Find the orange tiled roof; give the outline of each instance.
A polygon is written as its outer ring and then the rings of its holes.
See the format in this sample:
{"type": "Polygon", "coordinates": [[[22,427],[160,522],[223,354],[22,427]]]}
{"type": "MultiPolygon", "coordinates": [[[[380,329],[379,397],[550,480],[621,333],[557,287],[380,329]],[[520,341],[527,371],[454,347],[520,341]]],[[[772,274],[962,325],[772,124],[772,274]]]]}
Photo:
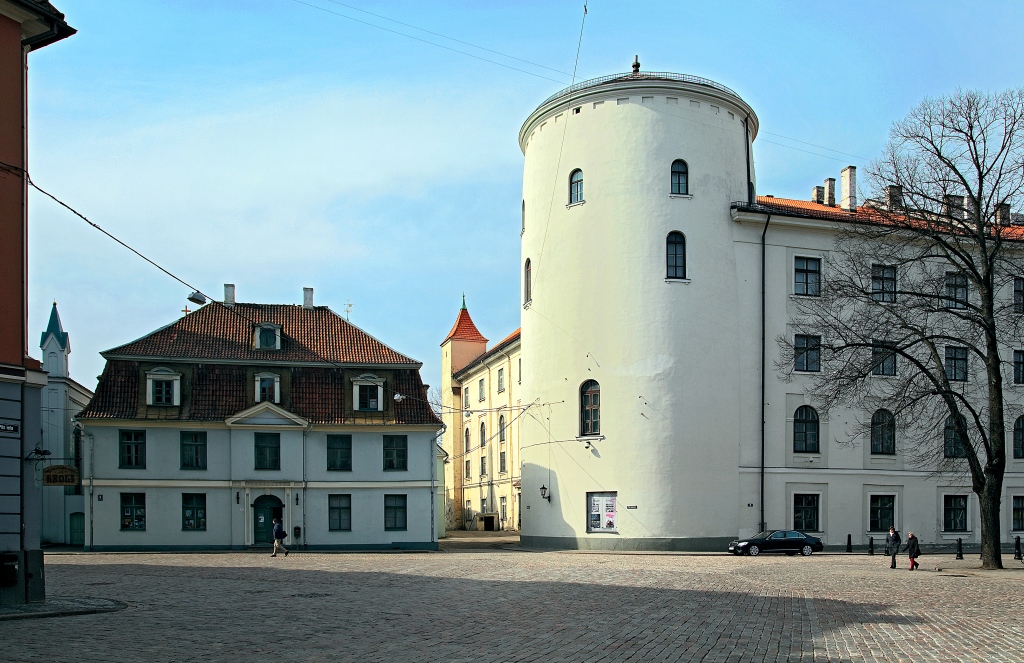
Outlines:
{"type": "Polygon", "coordinates": [[[282,363],[324,363],[419,366],[419,362],[394,350],[350,323],[325,306],[306,308],[296,305],[235,304],[233,309],[217,303],[211,303],[144,337],[101,353],[106,358],[154,357],[172,359],[255,361],[270,361],[282,363]],[[253,348],[254,327],[264,322],[281,327],[281,350],[266,350],[253,348]]]}
{"type": "Polygon", "coordinates": [[[519,341],[521,333],[521,328],[517,329],[491,348],[465,366],[454,374],[455,377],[463,376],[469,372],[475,367],[486,361],[492,356],[515,342],[519,341]]]}
{"type": "Polygon", "coordinates": [[[459,312],[457,319],[451,330],[442,343],[442,345],[449,340],[454,339],[459,340],[483,342],[487,343],[487,340],[479,331],[473,322],[467,310],[464,306],[459,312]]]}

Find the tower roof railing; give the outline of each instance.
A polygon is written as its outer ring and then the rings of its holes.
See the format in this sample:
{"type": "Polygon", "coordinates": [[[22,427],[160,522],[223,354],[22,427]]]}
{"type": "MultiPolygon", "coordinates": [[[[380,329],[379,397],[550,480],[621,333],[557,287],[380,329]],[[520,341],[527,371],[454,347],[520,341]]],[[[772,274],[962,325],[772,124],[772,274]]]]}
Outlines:
{"type": "Polygon", "coordinates": [[[736,97],[741,98],[735,91],[712,80],[692,75],[667,72],[641,72],[637,73],[628,72],[617,74],[613,74],[587,80],[562,89],[544,100],[539,106],[539,108],[564,97],[569,97],[579,91],[613,82],[619,82],[652,80],[654,81],[663,80],[678,81],[705,86],[730,94],[736,97]]]}

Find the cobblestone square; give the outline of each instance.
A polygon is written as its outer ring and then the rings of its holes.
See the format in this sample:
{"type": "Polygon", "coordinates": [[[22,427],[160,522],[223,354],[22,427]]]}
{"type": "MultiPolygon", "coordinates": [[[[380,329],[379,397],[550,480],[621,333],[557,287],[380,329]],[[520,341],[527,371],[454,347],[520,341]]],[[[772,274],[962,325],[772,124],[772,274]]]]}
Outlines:
{"type": "Polygon", "coordinates": [[[922,571],[890,570],[883,556],[821,554],[803,557],[532,552],[496,544],[490,549],[459,548],[437,553],[323,554],[299,553],[274,558],[260,553],[166,554],[51,554],[46,558],[50,597],[99,597],[126,602],[130,607],[116,613],[0,622],[4,661],[447,661],[451,662],[578,661],[1024,661],[1024,566],[1007,555],[1005,572],[979,572],[976,558],[953,563],[952,555],[924,556],[922,571]]]}

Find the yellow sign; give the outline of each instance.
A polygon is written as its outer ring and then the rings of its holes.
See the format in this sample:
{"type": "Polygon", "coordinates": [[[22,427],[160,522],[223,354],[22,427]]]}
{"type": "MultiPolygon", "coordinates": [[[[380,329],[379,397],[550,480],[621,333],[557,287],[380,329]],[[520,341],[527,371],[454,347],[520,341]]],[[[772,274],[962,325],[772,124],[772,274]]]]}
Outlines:
{"type": "Polygon", "coordinates": [[[77,468],[69,465],[54,465],[43,468],[43,486],[74,486],[78,485],[79,478],[77,468]]]}

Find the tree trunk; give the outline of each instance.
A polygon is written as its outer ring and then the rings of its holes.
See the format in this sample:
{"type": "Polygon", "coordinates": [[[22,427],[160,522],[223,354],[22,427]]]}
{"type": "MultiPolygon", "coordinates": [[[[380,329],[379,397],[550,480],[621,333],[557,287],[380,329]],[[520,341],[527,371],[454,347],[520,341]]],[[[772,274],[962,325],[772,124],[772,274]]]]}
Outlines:
{"type": "Polygon", "coordinates": [[[979,498],[981,523],[982,569],[1002,569],[1000,531],[1000,510],[1002,487],[1001,477],[988,472],[986,467],[986,482],[977,493],[979,498]]]}

